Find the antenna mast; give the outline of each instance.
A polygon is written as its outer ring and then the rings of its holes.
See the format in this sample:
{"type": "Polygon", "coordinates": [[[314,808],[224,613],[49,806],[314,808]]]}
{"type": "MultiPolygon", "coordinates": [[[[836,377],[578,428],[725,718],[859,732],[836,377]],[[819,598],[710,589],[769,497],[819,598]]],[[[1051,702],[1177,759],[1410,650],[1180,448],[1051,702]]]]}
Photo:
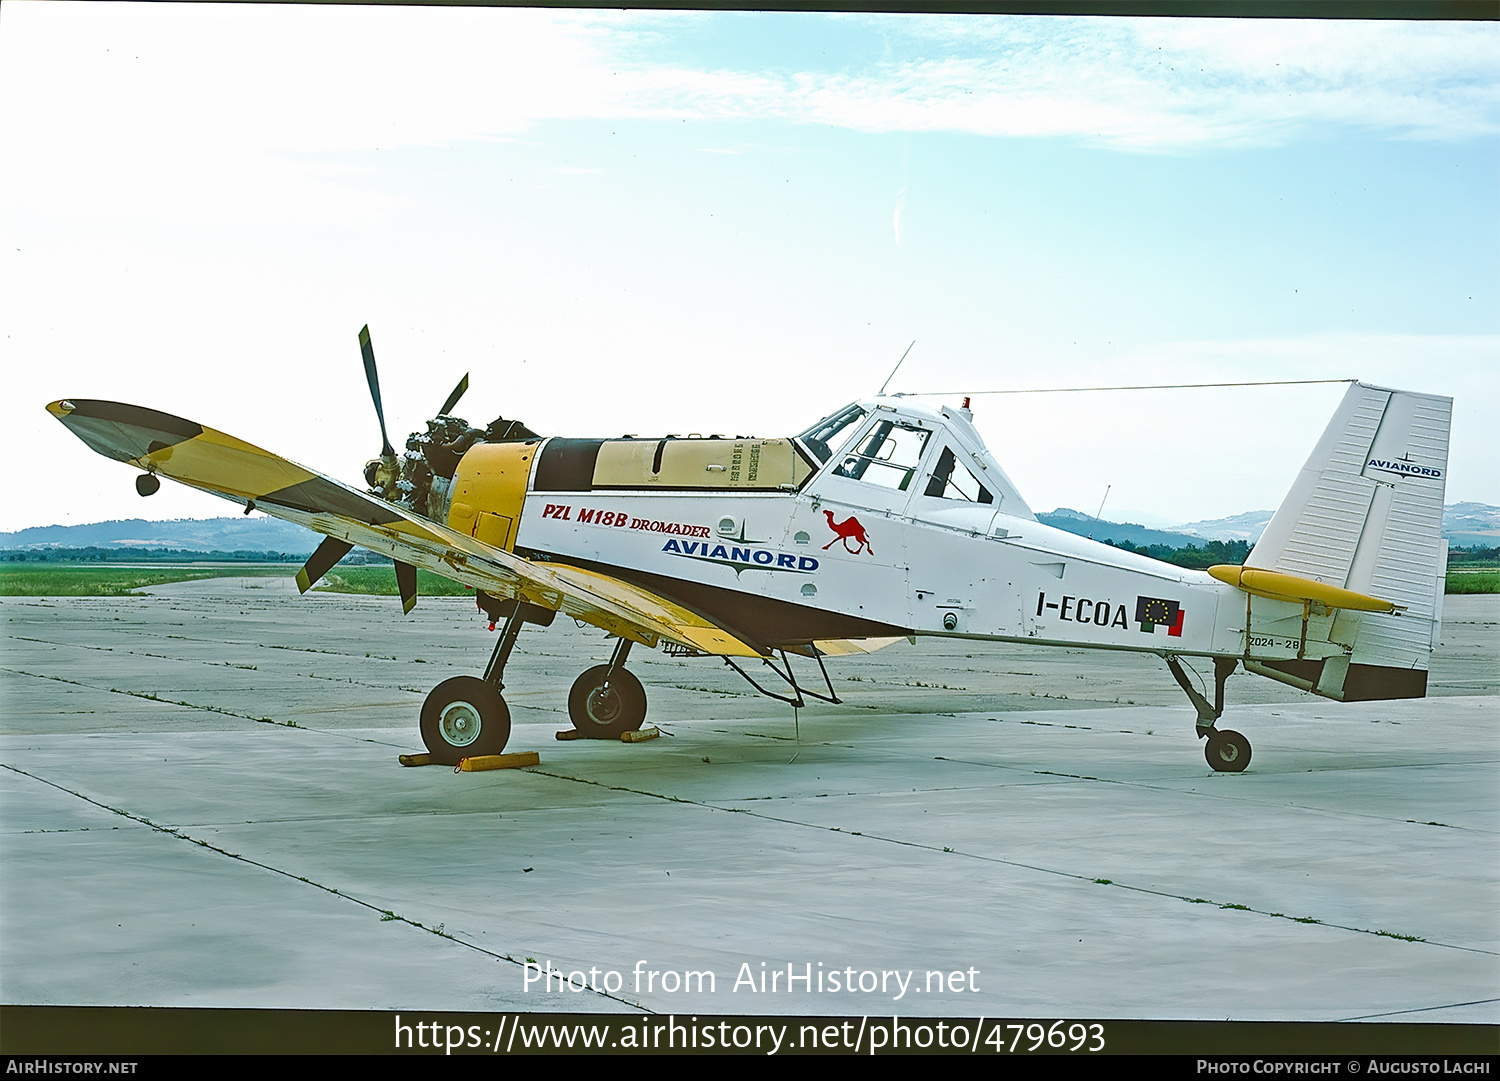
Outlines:
{"type": "Polygon", "coordinates": [[[898,370],[915,344],[915,338],[909,345],[892,371],[877,393],[877,396],[883,396],[887,386],[898,370]]]}
{"type": "MultiPolygon", "coordinates": [[[[1096,525],[1101,522],[1102,509],[1110,491],[1112,485],[1107,485],[1104,495],[1101,499],[1098,511],[1094,517],[1096,525]]],[[[1093,531],[1091,528],[1087,539],[1093,540],[1093,531]]]]}

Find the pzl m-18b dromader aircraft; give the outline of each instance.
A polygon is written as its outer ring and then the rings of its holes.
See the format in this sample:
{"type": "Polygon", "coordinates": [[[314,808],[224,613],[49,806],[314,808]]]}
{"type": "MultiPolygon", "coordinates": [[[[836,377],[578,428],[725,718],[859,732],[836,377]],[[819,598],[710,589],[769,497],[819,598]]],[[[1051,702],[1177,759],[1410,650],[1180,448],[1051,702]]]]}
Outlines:
{"type": "MultiPolygon", "coordinates": [[[[149,496],[164,476],[322,533],[326,538],[296,577],[304,592],[356,545],[393,558],[404,610],[416,603],[416,566],[475,588],[480,607],[505,625],[483,675],[450,678],[433,689],[421,711],[421,735],[436,761],[501,752],[510,733],[501,677],[523,623],[549,625],[558,610],[618,637],[611,661],[582,673],[569,694],[570,717],[581,735],[613,738],[640,727],[646,714],[646,692],[624,665],[635,643],[682,655],[722,657],[763,693],[800,705],[805,694],[837,703],[822,657],[870,651],[917,634],[1160,655],[1196,709],[1198,734],[1215,771],[1242,771],[1252,752],[1244,736],[1219,727],[1226,678],[1238,668],[1341,701],[1422,697],[1440,627],[1446,546],[1440,534],[1452,400],[1354,383],[1245,565],[1185,570],[1038,523],[978,434],[967,407],[922,408],[899,396],[850,404],[793,438],[544,438],[503,417],[482,430],[448,415],[467,386],[467,375],[425,433],[414,434],[399,459],[389,442],[365,468],[369,492],[345,485],[213,429],[148,408],[77,397],[47,408],[94,451],[144,470],[136,489],[149,496]],[[1216,676],[1212,703],[1183,671],[1181,657],[1211,658],[1216,676]],[[768,691],[736,662],[763,660],[786,685],[786,695],[768,691]],[[817,664],[826,694],[799,685],[789,659],[793,653],[817,664]]],[[[360,334],[370,392],[386,432],[368,327],[360,334]]]]}

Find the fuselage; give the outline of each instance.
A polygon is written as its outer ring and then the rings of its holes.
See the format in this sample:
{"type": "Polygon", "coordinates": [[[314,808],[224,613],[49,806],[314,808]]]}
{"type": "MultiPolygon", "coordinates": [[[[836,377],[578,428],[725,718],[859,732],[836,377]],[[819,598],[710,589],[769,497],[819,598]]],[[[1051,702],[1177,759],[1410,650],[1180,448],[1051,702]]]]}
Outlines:
{"type": "Polygon", "coordinates": [[[531,559],[563,562],[605,571],[693,608],[762,648],[801,646],[817,640],[936,635],[1097,648],[1286,660],[1330,656],[1347,650],[1330,639],[1336,614],[1257,597],[1251,612],[1244,592],[1211,578],[1038,523],[961,409],[926,409],[898,398],[848,406],[795,438],[547,439],[480,445],[465,453],[447,493],[447,523],[453,528],[531,559]]]}

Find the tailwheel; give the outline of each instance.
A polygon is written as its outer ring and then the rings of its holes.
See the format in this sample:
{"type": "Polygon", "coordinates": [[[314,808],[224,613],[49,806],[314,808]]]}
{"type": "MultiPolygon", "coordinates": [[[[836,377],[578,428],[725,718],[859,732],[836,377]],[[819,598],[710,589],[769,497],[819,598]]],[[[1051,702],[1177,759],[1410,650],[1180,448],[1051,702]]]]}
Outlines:
{"type": "Polygon", "coordinates": [[[1251,758],[1251,746],[1247,738],[1240,733],[1232,730],[1214,730],[1210,731],[1205,749],[1205,755],[1208,765],[1214,770],[1220,772],[1241,772],[1248,766],[1251,758]]]}
{"type": "Polygon", "coordinates": [[[435,763],[454,765],[463,757],[500,754],[508,741],[511,725],[508,707],[499,693],[492,685],[477,677],[459,676],[444,681],[429,694],[422,707],[420,725],[423,740],[435,763]]]}
{"type": "Polygon", "coordinates": [[[569,715],[576,729],[587,738],[617,739],[625,732],[639,730],[644,720],[647,709],[646,694],[638,679],[624,667],[616,667],[611,677],[611,665],[599,665],[586,670],[574,683],[569,693],[569,715]]]}

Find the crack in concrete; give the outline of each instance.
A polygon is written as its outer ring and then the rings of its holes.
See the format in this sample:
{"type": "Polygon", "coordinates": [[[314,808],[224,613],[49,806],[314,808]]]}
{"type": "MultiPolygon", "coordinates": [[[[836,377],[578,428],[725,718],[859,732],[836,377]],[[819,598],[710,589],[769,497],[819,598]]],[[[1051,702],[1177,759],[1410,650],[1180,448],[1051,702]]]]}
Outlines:
{"type": "Polygon", "coordinates": [[[1285,914],[1232,903],[1219,902],[1096,878],[1088,875],[986,855],[959,851],[948,847],[785,818],[745,808],[726,807],[702,801],[555,773],[532,767],[526,771],[558,779],[729,813],[747,814],[760,819],[801,828],[827,831],[935,853],[953,855],[999,865],[1013,867],[1084,883],[1110,886],[1136,893],[1194,904],[1209,904],[1256,915],[1379,937],[1385,937],[1481,955],[1500,956],[1496,951],[1431,940],[1383,930],[1374,930],[1319,920],[1311,917],[1292,917],[1285,914]]]}
{"type": "MultiPolygon", "coordinates": [[[[9,764],[0,764],[6,769],[158,832],[193,844],[222,856],[314,888],[377,914],[382,922],[400,922],[499,961],[504,961],[523,968],[526,962],[458,937],[445,929],[445,924],[429,927],[420,922],[334,888],[253,858],[229,851],[210,842],[183,832],[186,827],[168,827],[137,814],[103,803],[48,779],[9,764]]],[[[615,994],[590,988],[589,992],[652,1015],[656,1012],[615,994]]]]}

